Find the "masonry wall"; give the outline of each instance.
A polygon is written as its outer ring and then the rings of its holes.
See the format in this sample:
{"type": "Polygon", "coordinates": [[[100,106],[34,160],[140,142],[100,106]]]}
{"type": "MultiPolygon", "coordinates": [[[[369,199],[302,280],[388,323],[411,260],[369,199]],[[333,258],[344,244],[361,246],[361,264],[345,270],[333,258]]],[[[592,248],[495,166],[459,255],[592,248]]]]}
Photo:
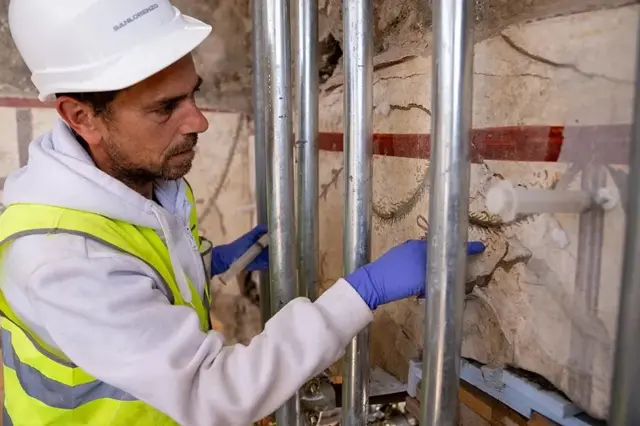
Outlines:
{"type": "MultiPolygon", "coordinates": [[[[628,1],[540,1],[532,2],[479,2],[474,65],[474,97],[470,237],[485,240],[489,250],[471,265],[465,312],[463,355],[493,367],[508,365],[538,373],[596,418],[606,416],[618,299],[625,212],[620,206],[607,214],[569,215],[538,215],[511,225],[496,223],[483,216],[485,189],[499,178],[529,187],[560,188],[607,185],[625,198],[629,131],[633,90],[638,6],[628,1]]],[[[425,234],[418,223],[428,212],[431,55],[430,11],[419,1],[375,0],[376,51],[374,85],[374,187],[373,258],[399,242],[425,234]]],[[[201,101],[212,124],[199,143],[196,165],[188,177],[195,188],[204,231],[215,243],[227,241],[249,229],[253,223],[252,124],[246,113],[250,112],[250,22],[248,2],[211,2],[183,0],[174,3],[214,25],[214,35],[197,53],[197,62],[206,82],[201,101]]],[[[320,1],[321,50],[320,167],[321,287],[326,290],[340,275],[344,175],[342,147],[342,77],[340,3],[336,0],[320,1]]],[[[36,102],[23,64],[13,50],[5,20],[0,17],[0,95],[0,188],[3,176],[26,162],[28,141],[50,128],[56,112],[36,102]]],[[[408,358],[421,355],[424,304],[413,299],[378,309],[372,333],[372,361],[402,380],[406,379],[408,358]]],[[[235,328],[229,340],[247,341],[257,331],[255,306],[237,300],[237,289],[223,288],[219,300],[232,299],[232,303],[219,305],[227,327],[235,328]]],[[[0,0],[0,16],[6,16],[7,0],[0,0]]]]}

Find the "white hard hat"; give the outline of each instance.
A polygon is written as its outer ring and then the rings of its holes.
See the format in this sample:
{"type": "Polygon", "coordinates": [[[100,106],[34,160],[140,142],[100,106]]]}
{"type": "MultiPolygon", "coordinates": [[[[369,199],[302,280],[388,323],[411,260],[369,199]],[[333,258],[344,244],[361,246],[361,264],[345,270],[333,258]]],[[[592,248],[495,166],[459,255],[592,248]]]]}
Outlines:
{"type": "Polygon", "coordinates": [[[32,81],[38,90],[40,101],[52,100],[56,93],[96,92],[117,90],[129,87],[164,69],[189,53],[201,43],[211,32],[210,26],[193,18],[183,15],[167,0],[11,0],[9,7],[9,22],[11,34],[22,57],[32,74],[32,81]]]}

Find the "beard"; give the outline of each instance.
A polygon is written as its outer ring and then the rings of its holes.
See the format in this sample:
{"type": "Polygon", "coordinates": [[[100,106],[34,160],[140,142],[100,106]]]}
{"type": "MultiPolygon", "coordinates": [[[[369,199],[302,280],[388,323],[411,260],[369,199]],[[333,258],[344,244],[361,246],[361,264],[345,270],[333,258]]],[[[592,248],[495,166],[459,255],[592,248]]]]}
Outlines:
{"type": "Polygon", "coordinates": [[[107,148],[107,153],[111,161],[111,174],[119,180],[126,184],[133,184],[138,185],[156,181],[160,179],[165,180],[176,180],[182,178],[191,170],[194,157],[193,151],[197,145],[198,139],[198,134],[194,133],[185,136],[181,143],[171,147],[167,150],[160,164],[145,164],[126,157],[113,141],[104,141],[107,148]]]}

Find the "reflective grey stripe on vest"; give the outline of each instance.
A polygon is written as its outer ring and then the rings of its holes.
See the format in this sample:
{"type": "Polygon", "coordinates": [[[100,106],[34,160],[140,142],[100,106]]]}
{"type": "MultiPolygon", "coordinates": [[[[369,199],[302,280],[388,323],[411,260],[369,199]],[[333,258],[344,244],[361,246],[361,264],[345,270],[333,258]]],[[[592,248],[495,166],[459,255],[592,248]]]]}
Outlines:
{"type": "Polygon", "coordinates": [[[3,421],[2,425],[5,426],[13,426],[13,424],[12,420],[7,411],[5,406],[3,406],[3,410],[2,417],[3,421]]]}
{"type": "MultiPolygon", "coordinates": [[[[41,354],[45,356],[51,360],[58,363],[71,368],[76,368],[77,366],[69,360],[60,358],[60,357],[52,353],[37,342],[30,333],[26,331],[21,327],[16,324],[9,319],[5,313],[0,309],[0,316],[12,324],[16,327],[20,328],[24,334],[27,338],[41,354]]],[[[4,328],[1,329],[4,330],[4,328]]]]}
{"type": "Polygon", "coordinates": [[[122,401],[136,401],[134,397],[127,393],[103,382],[95,381],[75,386],[66,385],[45,376],[37,370],[29,365],[22,363],[12,347],[12,333],[5,329],[2,332],[2,350],[4,365],[15,371],[21,386],[28,395],[51,407],[62,409],[74,409],[82,405],[99,399],[106,398],[122,401]]]}
{"type": "Polygon", "coordinates": [[[26,231],[18,232],[1,241],[0,242],[0,246],[8,242],[24,236],[34,235],[65,234],[75,235],[87,238],[107,246],[120,252],[134,257],[143,262],[154,271],[164,289],[166,296],[172,305],[175,301],[174,296],[168,284],[154,266],[145,260],[126,251],[121,248],[93,235],[78,231],[58,228],[44,228],[42,229],[35,229],[26,231]]]}
{"type": "MultiPolygon", "coordinates": [[[[209,312],[211,307],[210,299],[206,296],[208,292],[210,296],[211,288],[211,267],[213,251],[213,246],[212,242],[204,237],[200,237],[201,242],[200,253],[201,258],[203,266],[205,273],[205,284],[206,288],[203,293],[203,299],[202,297],[205,312],[209,312]],[[203,245],[205,248],[204,252],[202,249],[203,245]]],[[[209,320],[210,324],[210,317],[208,316],[209,320]]]]}

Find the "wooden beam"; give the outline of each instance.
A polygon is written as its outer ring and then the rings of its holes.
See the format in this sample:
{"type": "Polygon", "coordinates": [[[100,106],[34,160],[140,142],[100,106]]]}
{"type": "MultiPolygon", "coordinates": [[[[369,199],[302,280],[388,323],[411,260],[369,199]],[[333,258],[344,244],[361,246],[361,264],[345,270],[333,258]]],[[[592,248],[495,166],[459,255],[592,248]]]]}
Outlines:
{"type": "Polygon", "coordinates": [[[534,412],[531,418],[527,424],[527,426],[555,426],[559,425],[558,423],[554,422],[539,414],[534,412]]]}

